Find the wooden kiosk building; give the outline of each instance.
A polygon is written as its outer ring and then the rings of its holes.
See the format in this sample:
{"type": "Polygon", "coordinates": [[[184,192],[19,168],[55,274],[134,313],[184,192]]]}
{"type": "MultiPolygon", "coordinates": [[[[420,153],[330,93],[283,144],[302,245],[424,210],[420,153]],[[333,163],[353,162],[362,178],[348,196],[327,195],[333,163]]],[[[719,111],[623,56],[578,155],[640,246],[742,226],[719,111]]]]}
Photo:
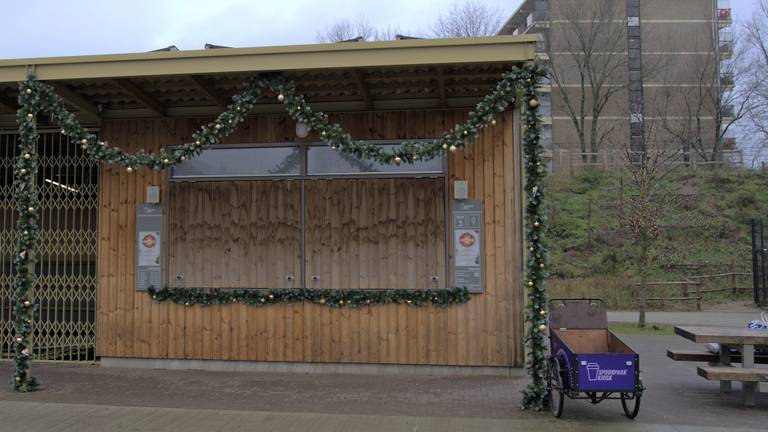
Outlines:
{"type": "MultiPolygon", "coordinates": [[[[35,293],[40,309],[33,337],[38,358],[54,360],[101,360],[103,364],[167,366],[220,365],[267,365],[346,364],[496,367],[498,371],[523,365],[523,261],[520,120],[518,107],[500,114],[494,127],[485,129],[470,147],[431,161],[387,167],[336,153],[290,118],[274,95],[266,94],[246,121],[220,145],[172,169],[160,172],[94,164],[52,124],[40,140],[41,240],[38,267],[40,281],[35,293]],[[232,304],[203,306],[156,302],[143,290],[147,285],[186,288],[444,289],[455,286],[454,209],[456,199],[480,202],[480,287],[467,303],[442,307],[395,304],[334,308],[306,302],[263,306],[232,304]],[[148,202],[162,209],[161,222],[148,228],[138,211],[148,202]],[[161,273],[148,276],[142,269],[153,250],[159,250],[161,273]],[[160,232],[158,248],[142,234],[160,232]]],[[[222,111],[245,78],[265,72],[280,72],[295,83],[315,109],[325,111],[355,138],[390,145],[405,139],[432,139],[465,120],[469,110],[495,85],[503,71],[534,59],[536,38],[529,36],[501,36],[486,38],[376,42],[186,51],[0,61],[0,172],[4,173],[0,206],[0,255],[1,357],[10,357],[10,267],[15,213],[11,195],[17,84],[31,72],[54,88],[81,122],[98,133],[99,139],[130,152],[171,148],[190,141],[192,132],[222,111]]]]}

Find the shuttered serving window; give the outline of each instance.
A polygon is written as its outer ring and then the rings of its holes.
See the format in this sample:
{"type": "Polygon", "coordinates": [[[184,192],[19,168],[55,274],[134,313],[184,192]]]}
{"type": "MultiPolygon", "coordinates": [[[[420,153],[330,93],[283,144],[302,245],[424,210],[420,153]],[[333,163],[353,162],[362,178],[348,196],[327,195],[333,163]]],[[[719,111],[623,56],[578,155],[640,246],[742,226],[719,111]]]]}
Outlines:
{"type": "Polygon", "coordinates": [[[212,149],[174,169],[170,178],[168,202],[169,222],[169,283],[173,287],[266,288],[418,288],[445,288],[447,271],[444,161],[440,159],[418,164],[391,167],[358,160],[329,148],[310,146],[274,147],[235,146],[221,149],[212,149]]]}

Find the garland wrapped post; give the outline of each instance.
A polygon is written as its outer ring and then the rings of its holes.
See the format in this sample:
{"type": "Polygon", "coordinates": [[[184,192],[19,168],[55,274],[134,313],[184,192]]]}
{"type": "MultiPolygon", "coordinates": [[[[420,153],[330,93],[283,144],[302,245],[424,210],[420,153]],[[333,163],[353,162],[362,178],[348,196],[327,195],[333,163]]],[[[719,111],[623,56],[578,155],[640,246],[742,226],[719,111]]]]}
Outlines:
{"type": "MultiPolygon", "coordinates": [[[[527,181],[526,186],[527,204],[526,215],[527,237],[530,248],[526,277],[529,298],[526,316],[529,325],[526,337],[528,356],[527,368],[533,380],[524,393],[523,408],[541,410],[546,400],[546,363],[544,338],[547,318],[544,310],[547,298],[544,285],[546,254],[542,233],[546,219],[542,182],[546,174],[541,160],[540,123],[537,113],[536,87],[539,79],[547,73],[543,67],[533,63],[513,68],[504,74],[493,90],[478,103],[465,123],[457,125],[432,141],[406,141],[389,150],[372,143],[354,139],[337,124],[330,124],[327,114],[313,111],[303,96],[297,94],[295,85],[278,74],[264,75],[247,80],[241,93],[235,95],[225,111],[192,134],[192,141],[170,152],[163,148],[157,153],[138,152],[129,154],[102,141],[82,127],[50,85],[38,81],[32,76],[19,84],[19,109],[17,115],[20,136],[19,153],[15,166],[14,191],[18,214],[14,270],[15,279],[14,310],[15,337],[14,342],[15,361],[11,385],[16,391],[30,391],[38,386],[38,381],[30,374],[32,321],[35,309],[32,295],[35,285],[35,254],[39,233],[37,218],[39,207],[36,188],[37,166],[35,116],[46,112],[61,128],[61,132],[82,149],[94,160],[123,166],[129,174],[141,168],[159,171],[196,156],[233,132],[251,110],[265,89],[272,91],[292,118],[305,124],[329,146],[359,160],[369,160],[384,164],[412,163],[429,160],[468,146],[484,128],[495,125],[497,116],[515,103],[518,93],[522,92],[526,132],[523,144],[527,181]]],[[[172,289],[150,290],[149,294],[157,301],[168,301],[189,306],[240,302],[255,305],[266,305],[282,302],[310,302],[335,307],[360,307],[375,304],[399,303],[417,306],[429,304],[443,306],[468,302],[470,297],[464,287],[442,290],[240,290],[172,289]]]]}
{"type": "MultiPolygon", "coordinates": [[[[546,197],[544,183],[547,173],[542,157],[543,150],[540,140],[540,119],[538,113],[538,103],[535,85],[528,85],[523,88],[525,108],[523,118],[525,133],[523,140],[526,202],[525,215],[527,250],[525,284],[528,293],[525,317],[527,325],[525,339],[527,354],[527,371],[532,380],[524,390],[521,405],[524,409],[540,411],[547,407],[547,380],[548,368],[546,338],[548,323],[548,297],[546,288],[548,253],[544,236],[547,219],[546,197]]],[[[533,71],[529,80],[536,81],[547,73],[543,67],[533,71]]]]}
{"type": "Polygon", "coordinates": [[[20,93],[21,108],[17,111],[17,118],[19,137],[19,154],[14,165],[14,195],[18,217],[16,223],[16,246],[14,252],[14,288],[13,317],[15,330],[13,343],[14,351],[14,366],[10,384],[13,389],[22,392],[28,392],[38,387],[38,382],[31,374],[31,347],[32,327],[35,309],[33,291],[36,283],[35,266],[35,253],[39,235],[38,220],[39,204],[36,186],[38,165],[36,147],[39,136],[36,129],[35,117],[40,112],[36,94],[33,86],[21,86],[20,93]]]}

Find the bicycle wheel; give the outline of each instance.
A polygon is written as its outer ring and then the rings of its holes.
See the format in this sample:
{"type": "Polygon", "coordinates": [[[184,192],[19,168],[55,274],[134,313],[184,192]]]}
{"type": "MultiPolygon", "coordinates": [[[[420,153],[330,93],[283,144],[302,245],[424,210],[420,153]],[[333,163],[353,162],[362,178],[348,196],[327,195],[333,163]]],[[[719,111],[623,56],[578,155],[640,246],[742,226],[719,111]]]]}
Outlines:
{"type": "Polygon", "coordinates": [[[630,419],[634,419],[638,415],[640,407],[641,402],[641,398],[642,392],[639,391],[634,394],[634,398],[633,399],[629,393],[621,393],[621,402],[623,410],[626,416],[630,419]]]}
{"type": "Polygon", "coordinates": [[[564,404],[564,397],[562,379],[558,362],[554,359],[550,359],[548,382],[549,404],[550,411],[554,417],[559,418],[562,416],[564,404]]]}

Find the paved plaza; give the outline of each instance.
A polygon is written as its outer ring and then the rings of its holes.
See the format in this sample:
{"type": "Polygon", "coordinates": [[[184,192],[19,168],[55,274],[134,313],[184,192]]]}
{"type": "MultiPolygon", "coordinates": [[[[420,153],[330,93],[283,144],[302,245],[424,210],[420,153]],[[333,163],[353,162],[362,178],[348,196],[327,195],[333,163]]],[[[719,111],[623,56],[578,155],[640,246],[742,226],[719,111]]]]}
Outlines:
{"type": "Polygon", "coordinates": [[[742,407],[738,384],[732,394],[720,395],[718,384],[696,376],[695,364],[674,362],[666,358],[665,352],[668,347],[686,348],[696,345],[676,336],[621,336],[640,353],[644,381],[647,388],[638,420],[632,421],[624,418],[618,401],[607,401],[595,406],[585,402],[566,401],[564,419],[556,420],[547,415],[522,412],[517,407],[525,379],[496,377],[366,376],[362,375],[294,374],[130,369],[35,363],[35,372],[44,382],[44,390],[28,394],[16,394],[9,391],[0,391],[0,430],[55,431],[206,431],[210,430],[249,431],[497,431],[534,430],[592,431],[611,430],[646,431],[763,430],[768,421],[768,394],[758,394],[757,408],[742,407]]]}

